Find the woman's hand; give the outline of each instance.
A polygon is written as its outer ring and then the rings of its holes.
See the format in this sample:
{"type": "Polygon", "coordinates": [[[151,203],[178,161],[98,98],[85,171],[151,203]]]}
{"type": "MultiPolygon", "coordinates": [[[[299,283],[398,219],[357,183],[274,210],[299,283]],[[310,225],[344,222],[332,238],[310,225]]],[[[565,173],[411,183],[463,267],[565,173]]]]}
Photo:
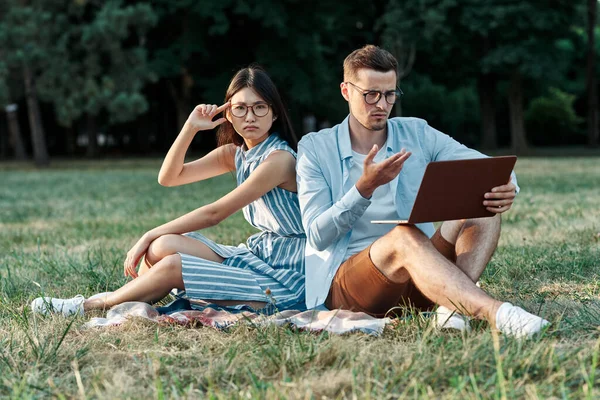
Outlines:
{"type": "Polygon", "coordinates": [[[213,121],[214,116],[219,113],[224,112],[229,106],[231,102],[227,102],[221,106],[202,104],[196,106],[188,118],[187,123],[193,128],[195,132],[212,129],[225,122],[226,118],[223,117],[213,121]]]}
{"type": "Polygon", "coordinates": [[[135,245],[131,248],[127,254],[124,264],[124,275],[134,278],[138,278],[137,270],[137,266],[140,260],[146,253],[152,241],[145,235],[137,241],[135,245]]]}

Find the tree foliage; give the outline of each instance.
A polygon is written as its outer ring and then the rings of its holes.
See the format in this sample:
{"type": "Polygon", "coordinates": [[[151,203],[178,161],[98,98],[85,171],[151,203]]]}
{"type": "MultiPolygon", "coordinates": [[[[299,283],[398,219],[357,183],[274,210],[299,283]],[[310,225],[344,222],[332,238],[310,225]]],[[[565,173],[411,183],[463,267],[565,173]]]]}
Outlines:
{"type": "Polygon", "coordinates": [[[112,0],[100,3],[85,1],[72,2],[51,10],[54,19],[51,34],[53,40],[52,61],[39,76],[40,91],[44,99],[53,104],[60,125],[69,126],[84,114],[96,116],[102,111],[106,111],[110,123],[129,121],[144,113],[148,107],[147,101],[142,91],[146,83],[153,79],[147,64],[147,52],[145,48],[145,34],[156,22],[156,18],[149,4],[125,5],[119,0],[112,0]]]}
{"type": "MultiPolygon", "coordinates": [[[[557,99],[549,87],[574,96],[571,108],[577,115],[585,115],[586,77],[586,5],[566,0],[539,1],[535,0],[377,0],[362,3],[327,0],[266,0],[258,2],[243,0],[139,0],[73,0],[62,2],[35,0],[7,0],[0,3],[0,102],[25,102],[25,82],[31,82],[35,99],[42,101],[43,121],[50,126],[50,143],[73,143],[78,133],[89,132],[89,146],[94,146],[96,126],[115,138],[116,145],[127,151],[165,151],[195,103],[220,103],[233,72],[255,61],[265,66],[283,94],[297,129],[306,115],[324,124],[336,123],[347,114],[347,106],[339,94],[343,58],[351,51],[369,42],[389,49],[399,60],[398,74],[407,96],[396,108],[398,114],[425,117],[436,127],[469,144],[491,147],[511,141],[517,151],[526,151],[527,139],[537,146],[541,140],[531,116],[534,99],[557,99]],[[27,70],[31,80],[23,79],[27,70]]],[[[213,144],[208,134],[197,138],[195,145],[206,148],[213,144]]],[[[559,136],[564,140],[582,130],[582,124],[571,124],[574,130],[559,136]]]]}

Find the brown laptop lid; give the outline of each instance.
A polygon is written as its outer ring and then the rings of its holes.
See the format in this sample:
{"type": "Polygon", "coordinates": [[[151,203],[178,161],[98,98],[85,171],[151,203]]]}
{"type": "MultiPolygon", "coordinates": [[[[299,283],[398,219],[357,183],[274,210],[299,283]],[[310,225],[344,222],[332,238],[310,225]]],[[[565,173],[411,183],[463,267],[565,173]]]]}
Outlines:
{"type": "Polygon", "coordinates": [[[516,162],[517,156],[504,156],[498,157],[475,159],[432,162],[428,164],[409,219],[409,223],[418,223],[495,216],[483,206],[484,194],[493,188],[507,183],[516,162]]]}

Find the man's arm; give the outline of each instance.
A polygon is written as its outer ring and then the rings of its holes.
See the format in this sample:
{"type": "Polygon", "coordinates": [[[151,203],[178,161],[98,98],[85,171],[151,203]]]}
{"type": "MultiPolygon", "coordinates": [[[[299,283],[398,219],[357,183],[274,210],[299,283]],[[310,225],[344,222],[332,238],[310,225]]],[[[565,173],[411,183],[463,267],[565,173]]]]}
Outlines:
{"type": "MultiPolygon", "coordinates": [[[[463,145],[449,136],[433,128],[426,123],[424,126],[423,138],[426,146],[429,152],[430,161],[441,161],[463,159],[482,158],[487,157],[487,155],[463,145]]],[[[517,182],[517,178],[513,170],[511,174],[511,182],[515,187],[515,191],[518,195],[520,189],[517,182]]]]}
{"type": "Polygon", "coordinates": [[[313,150],[312,142],[307,139],[298,144],[297,172],[298,194],[303,223],[310,246],[320,251],[325,249],[349,231],[357,219],[359,219],[370,204],[370,200],[363,198],[354,185],[342,198],[334,203],[331,189],[324,176],[316,155],[313,150]]]}

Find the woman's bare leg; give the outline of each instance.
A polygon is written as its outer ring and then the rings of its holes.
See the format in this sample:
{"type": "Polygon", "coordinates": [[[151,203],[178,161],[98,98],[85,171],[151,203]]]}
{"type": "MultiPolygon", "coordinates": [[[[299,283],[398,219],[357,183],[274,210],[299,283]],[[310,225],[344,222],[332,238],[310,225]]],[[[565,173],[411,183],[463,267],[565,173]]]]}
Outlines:
{"type": "Polygon", "coordinates": [[[139,276],[143,275],[149,271],[152,266],[148,261],[146,257],[144,257],[141,262],[138,271],[138,276],[139,276]]]}
{"type": "MultiPolygon", "coordinates": [[[[105,309],[124,302],[133,301],[153,302],[161,299],[167,295],[173,288],[184,289],[184,284],[182,278],[182,268],[181,257],[176,253],[180,252],[216,262],[221,263],[225,260],[200,241],[180,235],[171,234],[159,237],[150,246],[148,252],[140,264],[139,277],[129,282],[116,291],[100,299],[86,300],[84,304],[84,310],[105,309]]],[[[208,299],[206,301],[219,305],[230,306],[246,304],[255,309],[263,308],[267,303],[255,301],[215,300],[208,299]]]]}
{"type": "Polygon", "coordinates": [[[197,240],[182,235],[172,234],[168,234],[160,237],[153,241],[149,247],[145,258],[150,267],[165,257],[178,253],[182,253],[197,257],[214,262],[222,263],[225,260],[203,243],[197,240]]]}
{"type": "Polygon", "coordinates": [[[124,302],[133,301],[139,301],[148,303],[160,300],[168,294],[173,288],[184,289],[184,285],[182,277],[181,257],[176,254],[165,257],[157,263],[147,272],[143,275],[129,282],[117,290],[102,298],[90,299],[84,301],[84,310],[105,309],[124,302]]]}
{"type": "Polygon", "coordinates": [[[139,276],[143,275],[149,271],[155,263],[170,255],[176,254],[180,252],[215,262],[221,263],[225,260],[203,243],[197,240],[182,235],[172,234],[168,234],[160,237],[153,241],[149,247],[148,251],[140,264],[138,272],[139,276]]]}

